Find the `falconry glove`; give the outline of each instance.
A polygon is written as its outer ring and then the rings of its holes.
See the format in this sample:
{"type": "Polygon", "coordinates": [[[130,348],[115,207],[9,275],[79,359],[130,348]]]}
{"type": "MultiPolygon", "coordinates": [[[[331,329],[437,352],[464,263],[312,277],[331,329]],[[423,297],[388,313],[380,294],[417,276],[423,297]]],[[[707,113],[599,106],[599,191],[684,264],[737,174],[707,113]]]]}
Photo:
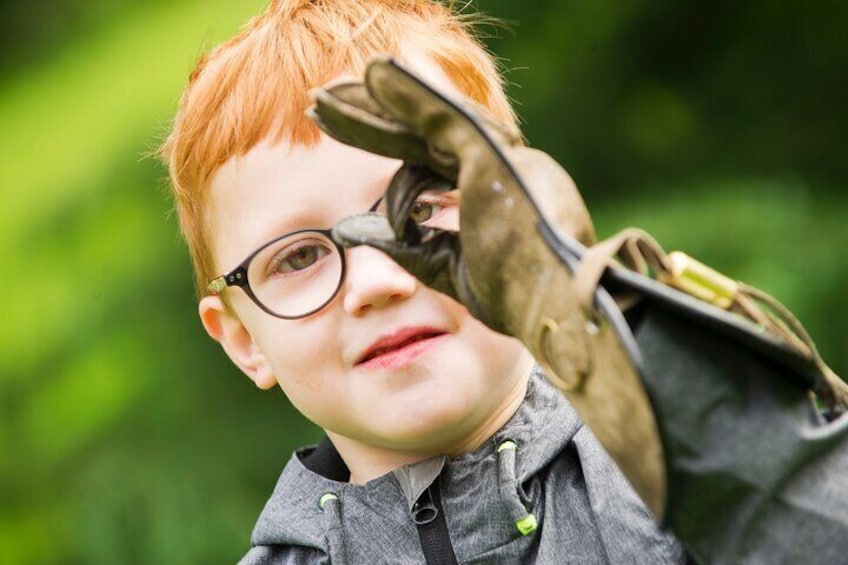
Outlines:
{"type": "MultiPolygon", "coordinates": [[[[788,310],[764,293],[723,276],[680,253],[668,254],[646,233],[630,228],[598,244],[584,201],[567,173],[547,154],[525,146],[520,133],[468,100],[436,89],[392,59],[383,57],[370,62],[363,81],[341,81],[313,92],[315,103],[309,114],[324,131],[339,141],[404,162],[386,192],[386,213],[347,217],[333,228],[334,239],[346,246],[369,245],[382,250],[430,287],[453,297],[490,328],[521,339],[600,441],[653,513],[668,524],[696,557],[717,561],[738,559],[742,551],[766,551],[781,534],[771,527],[778,514],[755,515],[812,455],[834,449],[848,434],[845,418],[833,423],[848,405],[846,385],[825,365],[808,335],[788,310]],[[421,226],[409,216],[422,191],[455,191],[459,194],[460,230],[450,231],[421,226]],[[751,458],[752,444],[772,446],[762,459],[751,458]],[[808,430],[834,426],[834,432],[811,437],[808,430]],[[750,536],[741,540],[731,532],[748,527],[750,536]],[[728,523],[724,529],[702,525],[723,519],[728,523]]],[[[829,534],[848,545],[848,512],[826,521],[829,534]]],[[[815,513],[800,502],[781,513],[805,520],[815,513]]]]}

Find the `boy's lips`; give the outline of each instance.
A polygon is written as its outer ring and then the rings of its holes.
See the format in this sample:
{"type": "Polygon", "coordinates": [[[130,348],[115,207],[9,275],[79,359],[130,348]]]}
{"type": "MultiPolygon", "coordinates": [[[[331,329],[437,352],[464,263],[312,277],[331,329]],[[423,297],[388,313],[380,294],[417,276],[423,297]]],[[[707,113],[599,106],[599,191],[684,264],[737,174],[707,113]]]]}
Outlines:
{"type": "Polygon", "coordinates": [[[434,344],[437,338],[446,335],[444,331],[428,327],[417,327],[413,328],[404,328],[380,338],[371,344],[360,356],[355,364],[357,367],[394,368],[404,365],[434,344]]]}

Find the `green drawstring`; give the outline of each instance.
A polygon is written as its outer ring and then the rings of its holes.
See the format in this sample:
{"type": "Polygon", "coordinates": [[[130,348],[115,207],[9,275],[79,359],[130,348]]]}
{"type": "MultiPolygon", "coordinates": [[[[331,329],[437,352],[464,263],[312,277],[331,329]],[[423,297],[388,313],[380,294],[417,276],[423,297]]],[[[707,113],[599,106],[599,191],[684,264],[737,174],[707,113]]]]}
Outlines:
{"type": "Polygon", "coordinates": [[[499,476],[499,490],[503,501],[514,518],[515,526],[520,533],[525,536],[535,531],[539,525],[534,514],[528,512],[518,494],[518,487],[515,466],[517,447],[517,442],[507,439],[500,442],[495,449],[498,456],[499,476]]]}
{"type": "Polygon", "coordinates": [[[327,492],[321,496],[318,502],[318,506],[325,515],[327,527],[326,531],[327,551],[330,559],[334,565],[345,565],[346,560],[344,542],[344,533],[342,525],[341,512],[341,502],[336,494],[331,492],[327,492]]]}
{"type": "Polygon", "coordinates": [[[338,500],[338,496],[333,493],[328,492],[321,496],[318,503],[319,507],[323,510],[326,503],[331,500],[338,500]]]}

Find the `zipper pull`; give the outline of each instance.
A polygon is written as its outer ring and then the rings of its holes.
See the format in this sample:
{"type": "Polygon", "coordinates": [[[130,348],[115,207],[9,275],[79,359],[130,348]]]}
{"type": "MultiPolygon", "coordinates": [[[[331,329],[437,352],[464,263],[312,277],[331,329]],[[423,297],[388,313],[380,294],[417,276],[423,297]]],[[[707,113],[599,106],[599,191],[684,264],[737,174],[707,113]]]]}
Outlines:
{"type": "Polygon", "coordinates": [[[428,487],[415,503],[412,509],[412,514],[413,522],[417,525],[424,525],[433,522],[438,516],[438,510],[433,501],[430,487],[428,487]]]}

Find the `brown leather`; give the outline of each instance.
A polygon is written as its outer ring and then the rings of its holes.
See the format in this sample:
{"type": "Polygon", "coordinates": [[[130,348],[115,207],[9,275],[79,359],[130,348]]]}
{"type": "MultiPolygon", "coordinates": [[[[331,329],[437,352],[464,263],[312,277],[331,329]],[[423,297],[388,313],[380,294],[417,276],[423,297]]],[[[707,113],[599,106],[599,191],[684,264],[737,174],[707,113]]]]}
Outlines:
{"type": "Polygon", "coordinates": [[[453,293],[477,303],[469,310],[486,312],[484,321],[499,331],[518,337],[542,364],[552,381],[559,386],[653,512],[660,518],[665,504],[665,470],[659,436],[650,405],[631,358],[635,348],[624,348],[622,335],[602,311],[582,309],[570,270],[564,267],[546,242],[537,236],[537,223],[555,226],[561,236],[589,245],[594,242],[594,230],[583,200],[567,173],[548,154],[523,146],[519,133],[498,125],[478,108],[442,95],[390,59],[375,59],[367,69],[364,86],[381,109],[375,111],[372,103],[361,104],[362,90],[349,83],[315,92],[316,106],[312,113],[322,128],[335,137],[362,148],[432,169],[457,185],[461,195],[461,226],[459,234],[463,264],[457,277],[466,289],[453,293]],[[391,143],[380,137],[388,116],[386,131],[391,143]]]}
{"type": "Polygon", "coordinates": [[[347,245],[369,244],[382,249],[427,284],[463,302],[471,313],[494,329],[520,338],[577,410],[657,517],[663,517],[667,494],[667,471],[654,414],[643,386],[646,369],[621,310],[634,300],[648,301],[700,327],[730,336],[740,348],[748,349],[779,365],[803,390],[813,390],[834,416],[848,407],[848,387],[825,365],[808,335],[790,312],[768,295],[695,263],[692,278],[684,271],[694,263],[680,254],[667,255],[647,233],[630,228],[597,245],[591,220],[580,195],[565,171],[546,154],[524,146],[519,132],[499,124],[476,105],[441,94],[390,59],[378,58],[369,65],[364,82],[348,81],[317,90],[311,116],[331,136],[364,149],[406,162],[387,190],[387,219],[373,215],[349,218],[334,227],[334,238],[347,245]],[[458,234],[421,229],[409,221],[409,208],[422,189],[438,185],[459,188],[462,226],[458,234]]]}

